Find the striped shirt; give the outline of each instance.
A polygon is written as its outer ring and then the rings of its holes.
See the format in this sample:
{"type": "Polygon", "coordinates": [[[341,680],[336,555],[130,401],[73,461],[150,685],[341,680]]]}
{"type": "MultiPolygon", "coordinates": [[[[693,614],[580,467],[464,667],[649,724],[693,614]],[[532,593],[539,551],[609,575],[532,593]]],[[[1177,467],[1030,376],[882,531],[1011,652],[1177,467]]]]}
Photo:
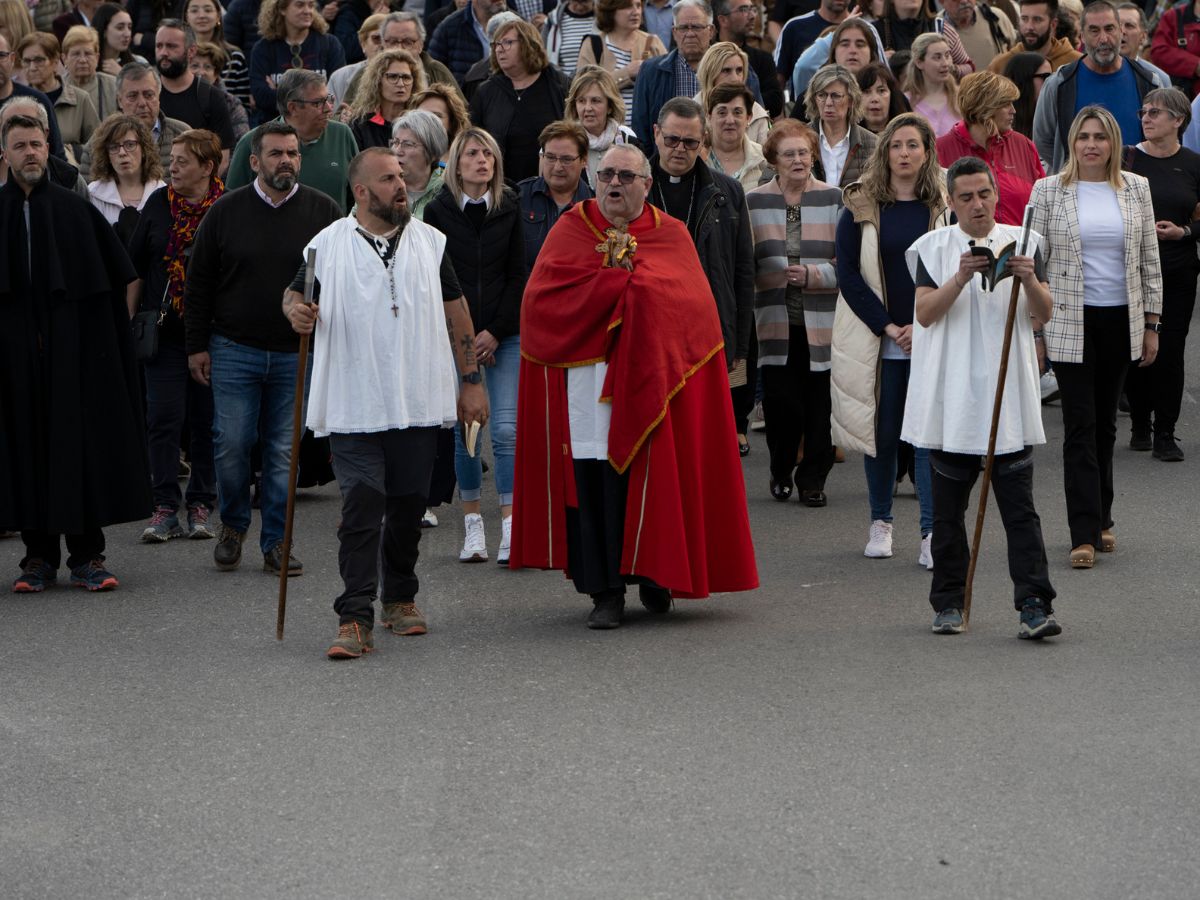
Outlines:
{"type": "Polygon", "coordinates": [[[559,58],[556,65],[568,78],[572,77],[577,67],[578,59],[583,40],[596,30],[594,12],[581,16],[577,16],[564,7],[560,27],[559,58]]]}
{"type": "MultiPolygon", "coordinates": [[[[619,70],[629,66],[632,60],[632,51],[623,50],[606,39],[606,47],[615,59],[615,69],[619,70]]],[[[634,89],[634,83],[631,82],[628,86],[620,90],[625,107],[625,116],[624,125],[631,126],[634,89]]]]}

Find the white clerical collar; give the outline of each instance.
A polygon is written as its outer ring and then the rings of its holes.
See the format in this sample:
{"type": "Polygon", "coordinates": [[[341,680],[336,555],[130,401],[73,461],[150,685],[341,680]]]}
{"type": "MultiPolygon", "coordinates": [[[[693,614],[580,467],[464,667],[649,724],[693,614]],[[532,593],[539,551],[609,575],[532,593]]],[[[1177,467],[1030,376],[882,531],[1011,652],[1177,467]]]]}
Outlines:
{"type": "Polygon", "coordinates": [[[484,204],[489,211],[492,205],[492,195],[489,189],[477,200],[470,197],[464,193],[461,202],[461,208],[465,210],[467,204],[484,204]]]}
{"type": "Polygon", "coordinates": [[[295,194],[300,186],[298,181],[294,184],[292,188],[284,198],[276,203],[263,189],[258,178],[253,180],[254,189],[263,201],[273,208],[279,208],[289,201],[295,194]]]}

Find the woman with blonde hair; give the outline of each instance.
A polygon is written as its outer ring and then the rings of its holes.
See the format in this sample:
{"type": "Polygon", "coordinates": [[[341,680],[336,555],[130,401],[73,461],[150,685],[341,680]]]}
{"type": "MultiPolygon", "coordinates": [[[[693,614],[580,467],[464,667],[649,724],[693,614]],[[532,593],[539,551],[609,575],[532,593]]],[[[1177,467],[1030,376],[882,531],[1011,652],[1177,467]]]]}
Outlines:
{"type": "Polygon", "coordinates": [[[250,90],[260,122],[279,115],[275,94],[278,77],[289,69],[302,68],[323,74],[327,78],[346,64],[342,44],[328,32],[328,26],[323,16],[317,12],[315,0],[263,0],[258,15],[260,38],[251,50],[250,71],[250,90]]]}
{"type": "MultiPolygon", "coordinates": [[[[502,528],[497,563],[508,563],[512,513],[518,376],[520,364],[520,305],[527,275],[521,215],[517,195],[505,185],[505,173],[499,145],[487,131],[472,126],[458,134],[450,148],[442,189],[424,211],[424,221],[447,236],[446,248],[470,310],[475,331],[475,350],[489,398],[491,412],[488,424],[495,466],[495,478],[502,516],[502,528]]],[[[455,446],[455,467],[464,513],[465,542],[459,556],[460,562],[485,562],[488,558],[480,501],[482,473],[479,457],[468,456],[460,427],[455,446]]]]}
{"type": "Polygon", "coordinates": [[[966,76],[959,87],[958,103],[963,119],[937,140],[938,161],[945,169],[962,156],[974,156],[984,161],[992,172],[998,194],[995,220],[1001,224],[1020,225],[1034,183],[1045,175],[1036,147],[1029,138],[1014,130],[1015,105],[1020,93],[1015,84],[1004,76],[986,70],[966,76]]]}
{"type": "Polygon", "coordinates": [[[858,123],[862,115],[862,93],[855,75],[848,69],[835,63],[820,68],[810,82],[804,98],[804,105],[810,125],[818,135],[819,154],[817,158],[816,178],[843,189],[859,179],[876,146],[877,137],[858,123]]]}
{"type": "Polygon", "coordinates": [[[30,13],[25,3],[20,0],[0,0],[0,35],[6,39],[8,44],[8,50],[13,51],[24,38],[31,34],[37,33],[30,13]]]}
{"type": "Polygon", "coordinates": [[[911,60],[906,70],[904,80],[905,92],[914,112],[924,116],[930,123],[938,137],[946,134],[961,117],[957,100],[958,87],[955,75],[955,66],[945,34],[927,33],[919,36],[912,44],[911,60]]]}
{"type": "Polygon", "coordinates": [[[635,82],[644,60],[667,53],[664,43],[656,34],[643,30],[642,0],[597,0],[595,16],[597,34],[586,36],[582,42],[575,74],[576,79],[582,67],[596,65],[612,74],[624,105],[625,116],[621,123],[630,126],[635,82]]]}
{"type": "MultiPolygon", "coordinates": [[[[748,84],[749,63],[747,54],[732,42],[718,42],[709,47],[701,59],[697,71],[699,91],[693,98],[704,110],[707,106],[706,97],[708,91],[720,84],[729,83],[748,84]]],[[[771,121],[768,111],[756,100],[750,112],[750,120],[746,133],[751,140],[761,145],[765,140],[771,126],[771,121]]]]}
{"type": "Polygon", "coordinates": [[[360,150],[378,146],[388,146],[392,138],[392,127],[396,118],[407,109],[415,93],[426,88],[424,69],[419,60],[406,50],[388,50],[375,55],[365,68],[351,107],[351,127],[360,150]]]}
{"type": "Polygon", "coordinates": [[[915,41],[924,34],[941,34],[949,47],[957,75],[962,76],[974,71],[975,66],[967,53],[955,28],[943,19],[939,20],[933,10],[932,0],[884,0],[882,12],[874,23],[889,59],[897,52],[912,51],[915,57],[915,41]]]}
{"type": "Polygon", "coordinates": [[[101,120],[119,111],[116,100],[116,81],[114,76],[98,71],[100,52],[98,34],[88,26],[77,25],[69,28],[62,41],[62,56],[66,71],[64,82],[81,90],[91,99],[101,120]]]}
{"type": "MultiPolygon", "coordinates": [[[[845,209],[838,222],[836,236],[837,277],[841,293],[834,318],[832,337],[831,390],[834,445],[863,452],[871,516],[870,535],[863,555],[872,558],[892,557],[892,506],[901,431],[910,369],[915,286],[904,255],[914,241],[927,232],[948,223],[943,175],[937,161],[934,132],[925,118],[913,112],[894,118],[883,130],[861,181],[844,189],[845,209]]],[[[918,563],[932,569],[930,538],[933,522],[931,483],[928,450],[915,449],[914,476],[919,503],[921,544],[918,563]]]]}
{"type": "Polygon", "coordinates": [[[587,164],[588,181],[595,186],[595,173],[604,154],[615,144],[637,144],[636,136],[627,123],[627,108],[612,74],[599,66],[590,65],[577,70],[566,100],[563,118],[568,121],[580,123],[588,135],[589,145],[587,164]]]}
{"type": "Polygon", "coordinates": [[[1092,568],[1096,553],[1116,550],[1113,517],[1113,461],[1118,403],[1129,362],[1150,367],[1157,357],[1163,297],[1163,282],[1150,185],[1141,175],[1121,171],[1121,131],[1111,112],[1093,104],[1080,110],[1069,129],[1063,171],[1036,182],[1031,195],[1032,228],[1043,236],[1049,261],[1047,272],[1055,313],[1042,327],[1046,352],[1058,378],[1064,427],[1064,481],[1072,550],[1069,557],[1072,568],[1092,568]]]}
{"type": "Polygon", "coordinates": [[[114,227],[124,243],[128,243],[139,221],[141,209],[154,192],[165,185],[160,154],[149,130],[136,117],[118,114],[105,119],[92,134],[90,145],[92,181],[87,184],[91,202],[114,227]]]}

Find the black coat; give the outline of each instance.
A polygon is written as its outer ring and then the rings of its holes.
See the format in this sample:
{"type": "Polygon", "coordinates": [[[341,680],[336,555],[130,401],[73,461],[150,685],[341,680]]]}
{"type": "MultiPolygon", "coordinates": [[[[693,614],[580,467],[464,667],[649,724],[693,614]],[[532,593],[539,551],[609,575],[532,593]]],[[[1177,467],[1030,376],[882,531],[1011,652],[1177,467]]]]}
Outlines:
{"type": "Polygon", "coordinates": [[[152,506],[141,400],[125,299],[126,287],[137,276],[116,234],[93,205],[44,178],[30,195],[30,229],[25,229],[23,190],[12,178],[0,191],[0,401],[0,529],[76,534],[106,525],[146,518],[152,506]],[[32,271],[27,262],[27,233],[32,235],[32,271]]]}
{"type": "Polygon", "coordinates": [[[477,231],[459,205],[448,187],[444,186],[424,210],[424,222],[447,236],[446,248],[469,306],[475,331],[487,330],[498,340],[518,334],[520,326],[520,305],[528,273],[524,261],[524,239],[518,199],[512,190],[505,188],[500,201],[488,214],[481,231],[477,231]]]}
{"type": "Polygon", "coordinates": [[[470,117],[473,124],[488,131],[499,145],[504,159],[505,177],[512,184],[539,174],[536,138],[545,126],[562,118],[570,82],[556,68],[548,66],[534,83],[524,90],[520,99],[511,80],[501,72],[494,73],[475,90],[470,102],[470,117]],[[522,147],[517,148],[517,134],[523,135],[522,147]]]}

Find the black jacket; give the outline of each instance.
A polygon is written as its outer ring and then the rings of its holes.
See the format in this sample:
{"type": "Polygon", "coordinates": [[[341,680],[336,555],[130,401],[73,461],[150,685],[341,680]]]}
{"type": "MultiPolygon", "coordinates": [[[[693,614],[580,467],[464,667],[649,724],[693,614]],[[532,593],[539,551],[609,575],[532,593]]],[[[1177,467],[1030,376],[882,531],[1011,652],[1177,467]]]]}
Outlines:
{"type": "MultiPolygon", "coordinates": [[[[744,191],[736,180],[712,170],[698,159],[695,169],[697,179],[695,207],[697,211],[687,224],[716,302],[722,329],[727,364],[748,357],[754,322],[754,245],[744,191]]],[[[662,171],[655,156],[651,161],[653,178],[665,180],[668,176],[662,171]]],[[[651,201],[656,202],[656,194],[652,192],[651,201]]]]}
{"type": "Polygon", "coordinates": [[[562,116],[570,81],[552,66],[543,70],[536,83],[525,89],[523,101],[519,99],[510,79],[501,72],[494,73],[476,89],[470,102],[470,117],[473,124],[486,130],[494,137],[504,156],[506,179],[513,183],[538,174],[538,163],[535,152],[533,157],[518,158],[510,143],[510,131],[514,121],[520,116],[526,133],[538,134],[544,127],[562,116]],[[529,116],[536,116],[539,120],[531,121],[529,116]]]}
{"type": "Polygon", "coordinates": [[[475,331],[488,330],[498,341],[517,334],[520,328],[520,306],[527,276],[524,258],[525,249],[519,203],[515,192],[505,187],[499,202],[489,211],[481,231],[477,231],[446,185],[424,210],[424,222],[447,236],[446,248],[469,306],[475,331]]]}

